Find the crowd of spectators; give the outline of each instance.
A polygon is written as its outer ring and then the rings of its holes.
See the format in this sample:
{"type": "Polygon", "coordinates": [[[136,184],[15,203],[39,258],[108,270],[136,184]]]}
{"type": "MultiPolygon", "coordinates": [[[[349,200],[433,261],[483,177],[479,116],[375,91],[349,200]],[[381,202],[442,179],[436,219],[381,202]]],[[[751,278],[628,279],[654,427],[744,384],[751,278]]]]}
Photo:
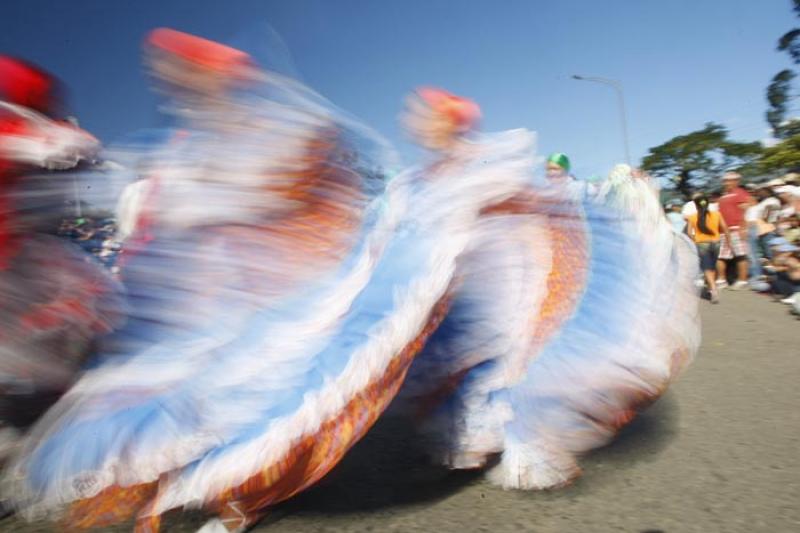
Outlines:
{"type": "Polygon", "coordinates": [[[691,201],[684,203],[672,202],[667,205],[667,216],[676,232],[685,233],[696,243],[705,275],[703,280],[698,280],[698,285],[704,286],[712,302],[719,302],[717,290],[725,288],[740,290],[748,289],[772,295],[776,301],[791,305],[796,312],[800,312],[800,175],[790,173],[782,178],[758,183],[741,184],[741,175],[730,171],[721,178],[722,189],[695,193],[691,201]]]}
{"type": "Polygon", "coordinates": [[[58,230],[58,235],[71,241],[96,258],[110,269],[114,269],[117,256],[121,246],[116,238],[117,230],[115,220],[109,217],[71,217],[63,219],[58,230]]]}

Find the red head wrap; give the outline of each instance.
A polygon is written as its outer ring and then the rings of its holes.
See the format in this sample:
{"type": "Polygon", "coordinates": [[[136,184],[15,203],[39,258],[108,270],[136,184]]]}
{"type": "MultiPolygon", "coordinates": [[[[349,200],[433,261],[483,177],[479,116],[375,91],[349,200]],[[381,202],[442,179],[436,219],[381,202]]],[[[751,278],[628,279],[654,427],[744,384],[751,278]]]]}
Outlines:
{"type": "Polygon", "coordinates": [[[48,112],[53,104],[55,87],[56,84],[54,78],[38,68],[23,61],[7,56],[0,55],[0,98],[12,103],[30,108],[40,112],[48,112]]]}
{"type": "Polygon", "coordinates": [[[213,41],[168,28],[158,28],[150,33],[145,42],[151,46],[177,56],[186,61],[201,67],[224,74],[232,74],[240,67],[252,64],[249,55],[241,51],[213,41]]]}
{"type": "Polygon", "coordinates": [[[481,115],[480,107],[474,102],[466,98],[460,97],[441,89],[435,88],[425,87],[418,89],[417,92],[421,99],[436,112],[444,114],[448,117],[462,130],[468,130],[475,126],[481,115]]]}

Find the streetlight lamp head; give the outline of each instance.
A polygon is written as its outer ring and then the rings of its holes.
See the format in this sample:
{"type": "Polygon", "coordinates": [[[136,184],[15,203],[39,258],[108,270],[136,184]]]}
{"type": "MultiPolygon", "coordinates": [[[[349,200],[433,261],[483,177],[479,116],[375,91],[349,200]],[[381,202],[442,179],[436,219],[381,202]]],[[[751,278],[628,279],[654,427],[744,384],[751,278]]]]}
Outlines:
{"type": "Polygon", "coordinates": [[[587,77],[579,75],[571,75],[572,79],[583,81],[594,82],[610,86],[616,91],[619,101],[620,113],[622,126],[623,140],[625,148],[625,160],[629,165],[630,163],[629,147],[627,129],[627,120],[626,116],[623,92],[621,83],[617,80],[593,76],[587,77]]]}

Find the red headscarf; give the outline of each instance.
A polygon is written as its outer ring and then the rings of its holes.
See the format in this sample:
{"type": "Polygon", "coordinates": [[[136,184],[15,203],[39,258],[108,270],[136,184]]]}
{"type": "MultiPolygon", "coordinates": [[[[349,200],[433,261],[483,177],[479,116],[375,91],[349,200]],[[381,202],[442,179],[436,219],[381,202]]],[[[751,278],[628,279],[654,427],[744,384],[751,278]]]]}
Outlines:
{"type": "Polygon", "coordinates": [[[241,67],[251,64],[250,56],[244,52],[213,41],[168,28],[159,28],[151,31],[146,40],[146,44],[174,55],[188,62],[222,74],[230,75],[234,73],[241,67]]]}
{"type": "Polygon", "coordinates": [[[473,128],[481,117],[481,112],[479,107],[475,102],[453,94],[438,88],[424,87],[417,90],[417,93],[423,101],[435,111],[443,114],[450,118],[455,124],[459,130],[465,131],[473,128]]]}
{"type": "Polygon", "coordinates": [[[36,67],[20,60],[8,56],[0,55],[0,98],[12,103],[30,108],[46,114],[50,109],[53,103],[56,84],[54,78],[36,67]]]}

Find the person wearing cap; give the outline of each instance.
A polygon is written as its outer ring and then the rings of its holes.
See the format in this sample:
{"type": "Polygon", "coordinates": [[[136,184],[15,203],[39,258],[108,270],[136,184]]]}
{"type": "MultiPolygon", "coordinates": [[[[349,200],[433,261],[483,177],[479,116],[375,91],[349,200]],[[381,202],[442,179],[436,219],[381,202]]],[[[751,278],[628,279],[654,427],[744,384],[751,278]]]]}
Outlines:
{"type": "Polygon", "coordinates": [[[739,185],[741,177],[737,172],[726,172],[723,176],[723,193],[719,201],[720,212],[731,233],[731,239],[723,241],[717,264],[717,279],[720,284],[724,284],[727,280],[727,260],[736,260],[736,280],[732,287],[735,290],[743,289],[748,286],[749,262],[748,263],[747,228],[745,217],[745,211],[755,203],[752,196],[739,185]]]}
{"type": "Polygon", "coordinates": [[[773,257],[770,268],[771,274],[770,281],[773,291],[782,303],[792,304],[796,302],[797,295],[800,290],[800,254],[800,248],[781,237],[770,240],[773,252],[773,257]]]}
{"type": "MultiPolygon", "coordinates": [[[[770,257],[773,258],[777,252],[778,247],[786,246],[792,244],[785,236],[775,234],[766,240],[767,245],[770,250],[770,257]]],[[[772,267],[771,262],[764,268],[772,273],[772,267]]]]}
{"type": "Polygon", "coordinates": [[[556,152],[549,155],[546,161],[545,168],[545,175],[553,191],[557,190],[566,195],[574,201],[580,201],[581,198],[587,198],[596,195],[602,187],[600,184],[593,184],[586,181],[578,181],[571,172],[571,162],[569,157],[564,153],[556,152]]]}
{"type": "Polygon", "coordinates": [[[553,181],[562,181],[570,179],[570,174],[571,165],[570,160],[566,154],[558,152],[551,154],[548,158],[546,164],[546,172],[547,178],[553,181]]]}

